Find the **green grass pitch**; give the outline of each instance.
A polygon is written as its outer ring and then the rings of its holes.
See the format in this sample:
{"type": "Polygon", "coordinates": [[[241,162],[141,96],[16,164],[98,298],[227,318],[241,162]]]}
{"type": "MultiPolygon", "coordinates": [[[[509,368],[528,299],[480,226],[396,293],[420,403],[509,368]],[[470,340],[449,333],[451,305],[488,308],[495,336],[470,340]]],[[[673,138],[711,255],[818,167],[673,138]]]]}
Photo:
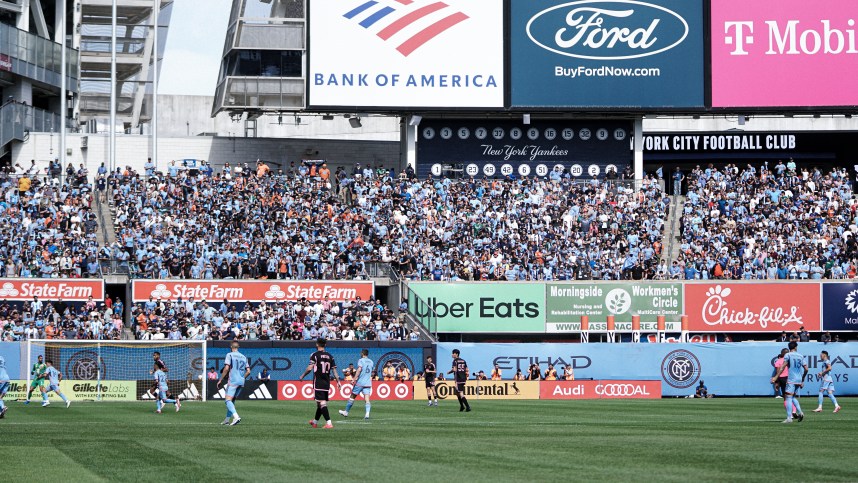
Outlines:
{"type": "Polygon", "coordinates": [[[252,481],[428,481],[682,481],[858,481],[858,460],[855,439],[858,429],[858,398],[841,398],[842,412],[834,415],[827,399],[824,413],[812,413],[817,399],[805,397],[801,401],[807,415],[803,423],[781,424],[785,416],[781,399],[739,399],[628,401],[471,401],[474,412],[461,414],[455,401],[442,401],[439,408],[427,408],[424,402],[373,402],[372,421],[363,422],[363,404],[358,401],[347,421],[335,412],[345,404],[333,402],[334,430],[311,429],[306,422],[314,415],[314,403],[240,401],[237,406],[244,421],[236,427],[219,426],[226,412],[222,402],[186,403],[179,414],[170,405],[163,415],[154,414],[153,403],[73,403],[69,410],[56,403],[47,408],[12,401],[6,419],[0,421],[0,465],[4,481],[252,481]]]}

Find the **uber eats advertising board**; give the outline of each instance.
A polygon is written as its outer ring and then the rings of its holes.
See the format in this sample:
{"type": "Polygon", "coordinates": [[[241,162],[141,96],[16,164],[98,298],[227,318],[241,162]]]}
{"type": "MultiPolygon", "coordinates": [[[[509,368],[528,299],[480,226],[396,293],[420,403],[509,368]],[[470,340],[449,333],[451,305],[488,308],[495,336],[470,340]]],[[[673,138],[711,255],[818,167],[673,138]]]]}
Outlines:
{"type": "Polygon", "coordinates": [[[431,328],[428,318],[433,310],[437,316],[437,332],[455,332],[490,333],[504,332],[515,333],[541,333],[545,331],[545,285],[541,283],[529,283],[513,284],[501,282],[497,283],[410,283],[409,288],[423,300],[421,304],[410,292],[409,297],[409,308],[426,326],[431,328]]]}

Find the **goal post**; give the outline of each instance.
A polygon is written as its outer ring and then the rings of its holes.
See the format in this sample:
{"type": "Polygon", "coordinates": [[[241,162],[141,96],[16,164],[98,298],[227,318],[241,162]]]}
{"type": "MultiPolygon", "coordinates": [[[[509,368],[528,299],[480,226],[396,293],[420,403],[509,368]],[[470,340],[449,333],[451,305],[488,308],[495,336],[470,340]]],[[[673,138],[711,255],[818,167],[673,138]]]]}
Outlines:
{"type": "Polygon", "coordinates": [[[29,339],[27,343],[27,388],[31,383],[33,366],[41,354],[45,362],[51,360],[54,366],[64,377],[60,385],[61,391],[73,400],[116,401],[154,400],[156,396],[148,391],[155,385],[151,372],[154,366],[153,353],[158,352],[167,369],[168,385],[170,392],[184,401],[191,400],[205,401],[207,392],[206,366],[207,350],[205,341],[189,340],[173,341],[167,340],[151,341],[68,340],[46,339],[29,339]]]}

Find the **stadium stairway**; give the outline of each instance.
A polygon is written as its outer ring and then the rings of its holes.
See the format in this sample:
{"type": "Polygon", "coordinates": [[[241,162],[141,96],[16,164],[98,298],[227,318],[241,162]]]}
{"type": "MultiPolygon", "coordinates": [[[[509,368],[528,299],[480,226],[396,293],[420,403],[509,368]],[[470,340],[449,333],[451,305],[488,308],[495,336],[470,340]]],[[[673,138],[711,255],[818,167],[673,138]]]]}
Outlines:
{"type": "Polygon", "coordinates": [[[667,256],[668,265],[677,258],[680,252],[681,225],[680,220],[683,211],[686,198],[680,195],[675,195],[671,204],[670,211],[666,220],[663,239],[665,240],[665,253],[667,256]]]}

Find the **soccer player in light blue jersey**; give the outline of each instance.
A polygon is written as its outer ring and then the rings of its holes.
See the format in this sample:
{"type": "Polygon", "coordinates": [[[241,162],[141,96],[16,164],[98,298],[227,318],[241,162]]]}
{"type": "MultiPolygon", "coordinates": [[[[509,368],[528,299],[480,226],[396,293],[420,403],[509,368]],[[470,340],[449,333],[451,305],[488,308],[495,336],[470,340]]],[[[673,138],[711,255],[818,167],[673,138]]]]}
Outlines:
{"type": "Polygon", "coordinates": [[[372,387],[372,381],[371,377],[374,364],[372,360],[368,358],[368,350],[364,348],[361,352],[361,357],[357,364],[357,369],[354,377],[355,381],[345,410],[338,411],[342,416],[347,417],[357,397],[363,394],[365,402],[365,420],[369,419],[371,407],[370,398],[372,387]]]}
{"type": "Polygon", "coordinates": [[[163,408],[166,404],[171,403],[175,405],[176,412],[180,412],[181,404],[178,398],[172,399],[168,398],[168,392],[167,375],[159,366],[156,361],[153,367],[155,382],[158,387],[158,397],[156,402],[157,408],[156,413],[161,414],[163,408]]]}
{"type": "Polygon", "coordinates": [[[3,399],[10,386],[10,378],[7,372],[6,367],[6,362],[4,357],[0,356],[0,419],[5,418],[7,408],[4,403],[3,399]]]}
{"type": "Polygon", "coordinates": [[[239,345],[238,342],[232,342],[231,347],[231,352],[227,354],[225,360],[221,378],[216,385],[219,388],[224,385],[224,381],[228,378],[225,397],[227,410],[226,417],[221,425],[236,425],[240,423],[241,419],[236,410],[234,402],[237,398],[247,378],[251,371],[246,357],[238,352],[239,345]],[[231,424],[229,417],[233,418],[231,424]]]}
{"type": "MultiPolygon", "coordinates": [[[[804,417],[799,401],[794,397],[799,389],[803,386],[808,371],[808,367],[804,358],[801,354],[797,352],[798,343],[794,341],[788,343],[789,352],[784,357],[784,365],[788,368],[787,383],[785,394],[786,404],[785,404],[787,416],[783,423],[793,423],[793,415],[792,410],[794,406],[796,413],[796,417],[800,423],[804,417]]],[[[776,377],[772,377],[772,383],[776,382],[776,377]]]]}
{"type": "Polygon", "coordinates": [[[835,406],[833,413],[839,412],[841,408],[834,395],[835,390],[832,375],[831,376],[832,365],[827,351],[822,351],[820,355],[822,369],[818,376],[822,377],[818,398],[818,406],[813,412],[821,412],[822,410],[824,398],[824,393],[827,392],[829,397],[835,406]]]}
{"type": "Polygon", "coordinates": [[[70,405],[71,401],[60,391],[60,382],[64,376],[53,366],[53,362],[50,360],[46,360],[47,367],[46,372],[49,383],[48,390],[43,395],[43,407],[49,405],[48,396],[49,392],[55,392],[66,404],[67,409],[70,405]]]}

